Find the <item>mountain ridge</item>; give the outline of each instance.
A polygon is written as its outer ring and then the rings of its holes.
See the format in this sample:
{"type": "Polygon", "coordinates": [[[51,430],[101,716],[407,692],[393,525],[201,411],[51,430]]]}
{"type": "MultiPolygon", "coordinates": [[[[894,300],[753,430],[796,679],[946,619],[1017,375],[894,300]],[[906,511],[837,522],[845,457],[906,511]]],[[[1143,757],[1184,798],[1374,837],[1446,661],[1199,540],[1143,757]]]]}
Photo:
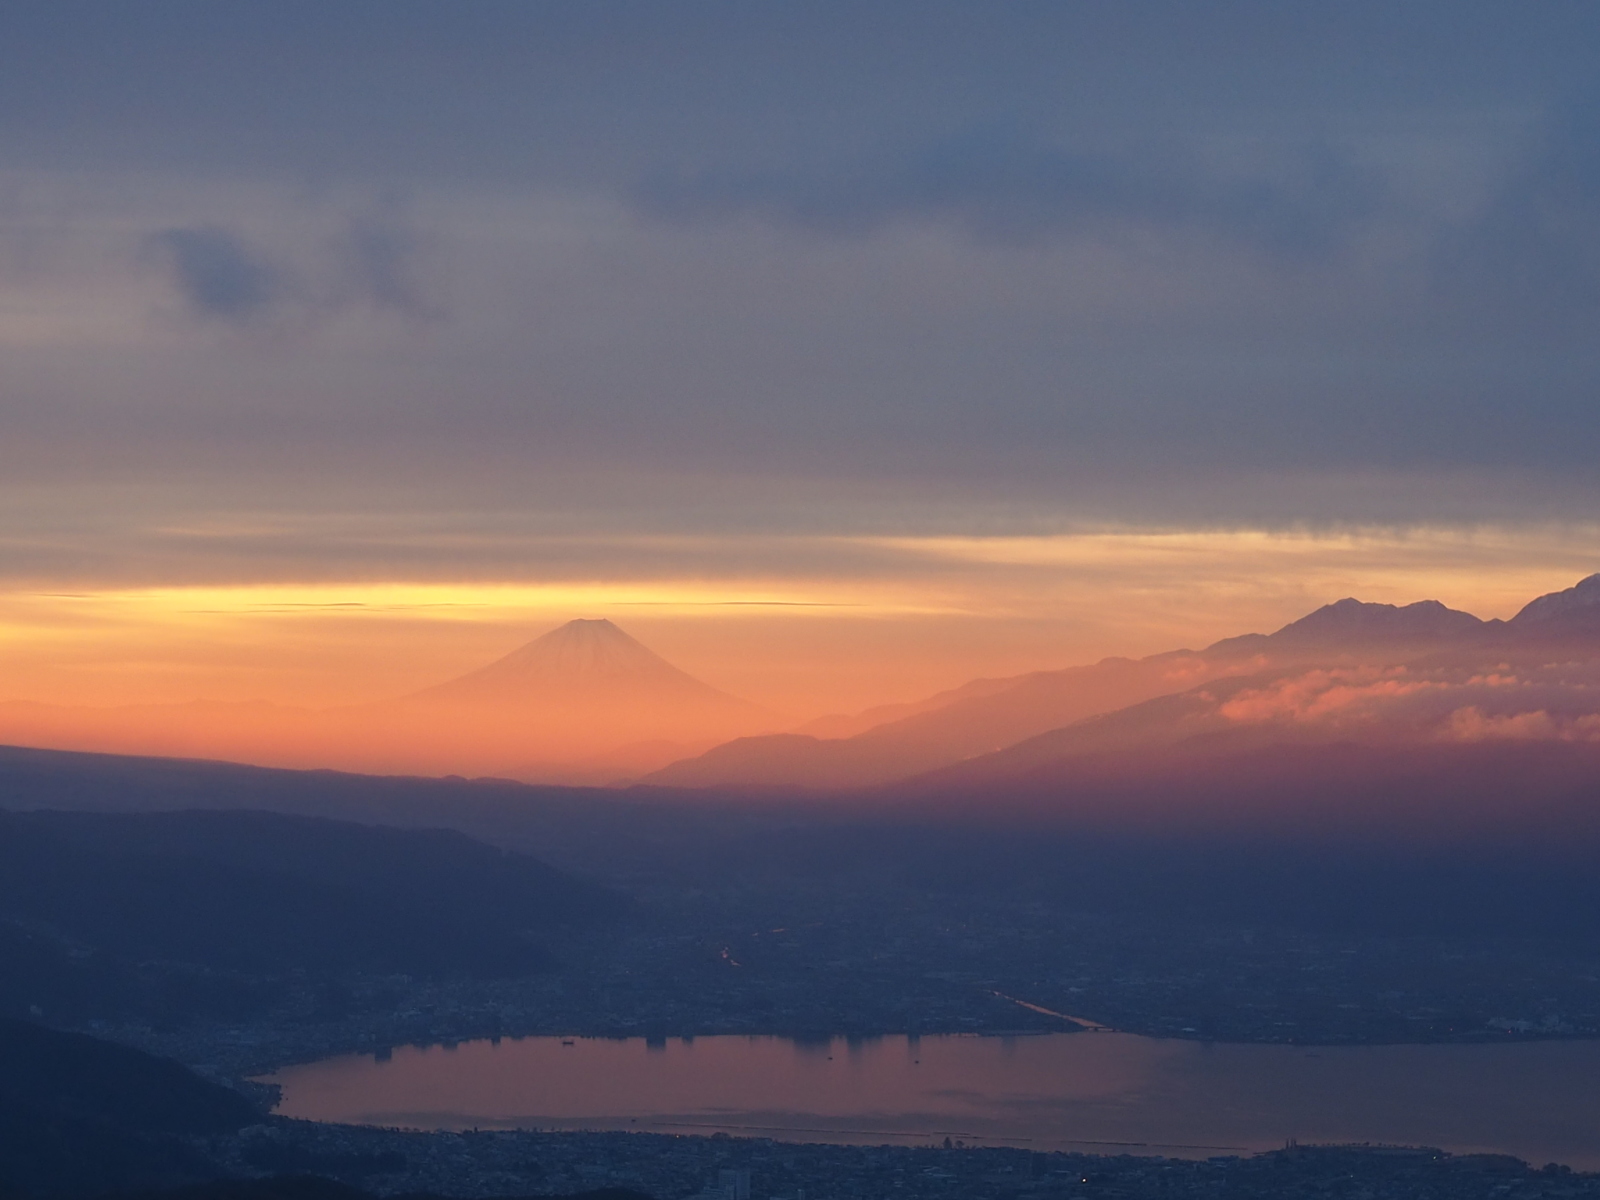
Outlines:
{"type": "Polygon", "coordinates": [[[1348,597],[1321,607],[1269,634],[1247,634],[1213,643],[1203,653],[1243,650],[1266,645],[1296,645],[1308,647],[1336,647],[1356,641],[1365,647],[1374,643],[1427,643],[1446,642],[1503,624],[1497,621],[1485,621],[1472,614],[1449,608],[1437,600],[1424,600],[1401,606],[1363,601],[1348,597]]]}
{"type": "Polygon", "coordinates": [[[1569,622],[1577,620],[1600,625],[1600,572],[1587,577],[1568,589],[1544,595],[1532,600],[1512,618],[1508,625],[1517,628],[1527,628],[1553,622],[1569,622]]]}
{"type": "Polygon", "coordinates": [[[578,618],[565,623],[487,665],[404,697],[406,702],[504,704],[508,702],[547,700],[540,692],[562,688],[569,696],[624,688],[641,689],[737,707],[755,707],[697,679],[667,661],[607,619],[578,618]]]}
{"type": "Polygon", "coordinates": [[[0,701],[0,740],[65,750],[222,759],[291,768],[333,768],[370,773],[495,776],[543,782],[605,784],[637,775],[734,737],[782,726],[779,717],[685,673],[606,619],[579,619],[565,623],[483,666],[400,697],[322,710],[257,702],[195,702],[99,707],[0,701]]]}
{"type": "Polygon", "coordinates": [[[1360,660],[1409,661],[1461,651],[1498,653],[1517,646],[1529,632],[1590,631],[1583,623],[1594,617],[1593,633],[1600,634],[1600,577],[1597,573],[1568,590],[1533,600],[1513,621],[1485,620],[1430,599],[1401,606],[1346,598],[1322,606],[1269,634],[1248,634],[1220,640],[1199,651],[1175,650],[1141,659],[1107,659],[1093,665],[1018,676],[980,694],[961,697],[961,688],[940,694],[958,698],[840,739],[805,738],[797,733],[725,743],[643,777],[645,782],[669,786],[842,788],[879,785],[945,769],[1098,717],[1216,680],[1299,666],[1346,667],[1360,660]]]}

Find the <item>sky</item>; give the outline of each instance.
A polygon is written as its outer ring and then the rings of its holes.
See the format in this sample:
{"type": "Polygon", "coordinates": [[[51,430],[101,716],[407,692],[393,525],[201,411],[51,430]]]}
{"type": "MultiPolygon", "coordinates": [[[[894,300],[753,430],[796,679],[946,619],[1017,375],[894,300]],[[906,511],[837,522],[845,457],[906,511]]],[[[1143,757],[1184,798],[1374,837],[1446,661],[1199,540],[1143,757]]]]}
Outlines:
{"type": "Polygon", "coordinates": [[[799,717],[911,697],[970,678],[1153,651],[1276,626],[1346,594],[1393,603],[1431,597],[1493,617],[1600,568],[1600,8],[1590,3],[913,3],[311,2],[94,4],[13,0],[0,7],[0,696],[86,704],[214,698],[336,704],[411,689],[466,670],[571,617],[609,616],[699,676],[799,717]]]}

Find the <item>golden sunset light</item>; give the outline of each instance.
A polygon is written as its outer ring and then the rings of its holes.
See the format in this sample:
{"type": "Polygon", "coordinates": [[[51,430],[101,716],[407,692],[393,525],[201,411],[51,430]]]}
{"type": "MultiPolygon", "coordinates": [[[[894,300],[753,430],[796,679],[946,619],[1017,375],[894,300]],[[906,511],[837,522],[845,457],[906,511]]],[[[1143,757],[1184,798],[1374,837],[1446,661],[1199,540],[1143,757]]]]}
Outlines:
{"type": "Polygon", "coordinates": [[[0,0],[0,1200],[1600,1200],[1600,6],[1592,0],[1009,0],[0,0]]]}

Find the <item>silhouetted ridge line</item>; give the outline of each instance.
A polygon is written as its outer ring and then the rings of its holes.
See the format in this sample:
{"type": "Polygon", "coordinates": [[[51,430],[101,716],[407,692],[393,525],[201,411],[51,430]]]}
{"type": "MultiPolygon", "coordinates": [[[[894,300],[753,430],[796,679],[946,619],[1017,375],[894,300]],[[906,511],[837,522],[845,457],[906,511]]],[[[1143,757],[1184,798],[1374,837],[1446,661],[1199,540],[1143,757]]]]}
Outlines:
{"type": "Polygon", "coordinates": [[[1286,640],[1397,639],[1412,638],[1449,639],[1478,629],[1485,623],[1472,614],[1449,608],[1437,601],[1425,600],[1402,606],[1363,602],[1350,597],[1323,607],[1284,627],[1272,636],[1286,640]]]}
{"type": "Polygon", "coordinates": [[[738,706],[744,703],[698,680],[666,661],[607,619],[575,619],[482,668],[414,694],[412,699],[430,702],[464,702],[496,705],[548,699],[553,691],[630,688],[679,694],[706,702],[738,706]]]}
{"type": "Polygon", "coordinates": [[[81,1034],[61,1032],[23,1021],[0,1019],[0,1196],[94,1195],[114,1188],[159,1187],[215,1176],[222,1171],[191,1139],[234,1132],[264,1119],[254,1106],[232,1090],[203,1080],[176,1062],[81,1034]]]}
{"type": "Polygon", "coordinates": [[[1510,625],[1518,629],[1568,622],[1592,624],[1600,629],[1600,572],[1582,580],[1571,588],[1539,597],[1529,603],[1512,618],[1510,625]]]}
{"type": "Polygon", "coordinates": [[[203,1080],[176,1062],[82,1034],[56,1031],[30,1022],[0,1017],[0,1102],[13,1108],[27,1108],[82,1120],[106,1121],[136,1131],[181,1134],[209,1134],[235,1130],[262,1118],[251,1103],[233,1090],[203,1080]]]}
{"type": "MultiPolygon", "coordinates": [[[[627,911],[628,901],[605,888],[566,875],[533,858],[484,844],[456,831],[385,828],[269,812],[196,811],[130,813],[41,811],[0,813],[0,1006],[66,1021],[121,1015],[160,1016],[167,1004],[197,1008],[265,1003],[272,989],[261,981],[304,970],[352,970],[437,977],[515,977],[546,970],[554,963],[544,941],[562,929],[594,927],[627,911]],[[173,990],[142,986],[149,963],[174,964],[173,990]]],[[[285,799],[317,781],[315,775],[277,780],[285,799]]]]}
{"type": "MultiPolygon", "coordinates": [[[[860,732],[840,717],[793,733],[735,739],[644,776],[649,783],[681,787],[847,790],[943,771],[974,781],[987,764],[1011,778],[1022,759],[1040,763],[1052,745],[1063,755],[1172,744],[1199,734],[1245,742],[1272,739],[1303,741],[1324,735],[1291,702],[1292,673],[1414,666],[1435,672],[1402,683],[1340,678],[1352,715],[1363,711],[1362,687],[1376,706],[1385,686],[1398,697],[1409,689],[1419,697],[1391,727],[1395,737],[1448,738],[1548,731],[1551,737],[1583,732],[1568,708],[1584,702],[1574,680],[1540,680],[1558,717],[1537,710],[1502,712],[1512,691],[1460,693],[1459,713],[1426,711],[1428,688],[1443,699],[1455,683],[1501,671],[1502,662],[1523,653],[1547,656],[1553,641],[1571,639],[1560,651],[1584,660],[1600,657],[1600,575],[1531,602],[1514,621],[1484,620],[1431,599],[1401,606],[1342,598],[1272,632],[1220,640],[1200,652],[1176,651],[1137,660],[1111,658],[1090,666],[1035,673],[950,691],[921,704],[883,710],[891,719],[860,732]],[[1277,710],[1252,721],[1243,715],[1252,707],[1277,710]],[[842,738],[807,736],[830,729],[851,732],[842,738]],[[1452,665],[1461,668],[1459,681],[1439,672],[1452,665]]],[[[1319,683],[1328,712],[1342,697],[1319,683]]]]}

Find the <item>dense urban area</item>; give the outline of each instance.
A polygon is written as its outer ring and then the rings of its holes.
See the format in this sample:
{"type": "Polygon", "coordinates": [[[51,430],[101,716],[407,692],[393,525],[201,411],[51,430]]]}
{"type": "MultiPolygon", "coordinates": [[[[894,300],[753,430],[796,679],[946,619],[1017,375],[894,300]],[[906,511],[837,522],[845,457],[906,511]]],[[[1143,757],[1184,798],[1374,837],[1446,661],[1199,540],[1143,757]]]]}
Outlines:
{"type": "Polygon", "coordinates": [[[590,933],[556,946],[558,970],[518,979],[440,979],[344,974],[273,981],[269,1006],[242,1019],[198,1019],[166,1026],[102,1021],[97,1028],[129,1043],[236,1077],[343,1052],[501,1036],[544,1034],[668,1037],[725,1033],[867,1037],[879,1034],[1072,1030],[1084,1021],[1131,1033],[1202,1040],[1341,1044],[1593,1036],[1600,1031],[1600,959],[1568,948],[1430,937],[1338,937],[1268,927],[1251,930],[1188,922],[1079,914],[1010,896],[947,896],[886,888],[867,895],[832,884],[796,895],[744,891],[656,896],[615,936],[590,933]]]}
{"type": "Polygon", "coordinates": [[[1032,1152],[1025,1149],[815,1145],[722,1137],[678,1137],[653,1134],[504,1131],[427,1135],[388,1130],[283,1122],[246,1131],[218,1149],[243,1171],[318,1172],[388,1194],[423,1191],[470,1197],[572,1193],[619,1186],[663,1198],[705,1196],[707,1200],[852,1200],[867,1197],[943,1200],[1018,1197],[1226,1197],[1339,1196],[1371,1200],[1424,1196],[1494,1200],[1600,1196],[1600,1175],[1575,1173],[1551,1164],[1537,1169],[1500,1155],[1450,1155],[1422,1148],[1366,1147],[1290,1147],[1264,1155],[1190,1160],[1155,1157],[1032,1152]]]}
{"type": "MultiPolygon", "coordinates": [[[[344,1052],[529,1034],[661,1037],[733,1033],[868,1037],[883,1033],[1062,1031],[1090,1022],[1132,1032],[1179,1038],[1324,1043],[1498,1039],[1592,1035],[1600,1026],[1600,963],[1562,953],[1423,938],[1349,938],[1073,914],[1011,897],[964,896],[955,916],[951,899],[900,890],[865,898],[831,888],[780,897],[743,892],[656,895],[620,936],[560,944],[561,969],[521,980],[429,980],[401,976],[304,979],[286,986],[284,1003],[251,1020],[105,1029],[119,1040],[178,1058],[237,1085],[249,1074],[344,1052]]],[[[747,1170],[753,1195],[809,1200],[881,1197],[1284,1195],[1493,1197],[1600,1196],[1600,1177],[1529,1168],[1510,1159],[1369,1148],[1304,1148],[1251,1158],[1167,1159],[1149,1154],[1044,1154],[998,1148],[804,1145],[743,1138],[525,1131],[418,1133],[278,1121],[235,1138],[226,1159],[241,1172],[313,1171],[389,1194],[423,1191],[476,1196],[567,1193],[621,1186],[671,1200],[705,1193],[726,1200],[718,1173],[747,1170]]]]}

